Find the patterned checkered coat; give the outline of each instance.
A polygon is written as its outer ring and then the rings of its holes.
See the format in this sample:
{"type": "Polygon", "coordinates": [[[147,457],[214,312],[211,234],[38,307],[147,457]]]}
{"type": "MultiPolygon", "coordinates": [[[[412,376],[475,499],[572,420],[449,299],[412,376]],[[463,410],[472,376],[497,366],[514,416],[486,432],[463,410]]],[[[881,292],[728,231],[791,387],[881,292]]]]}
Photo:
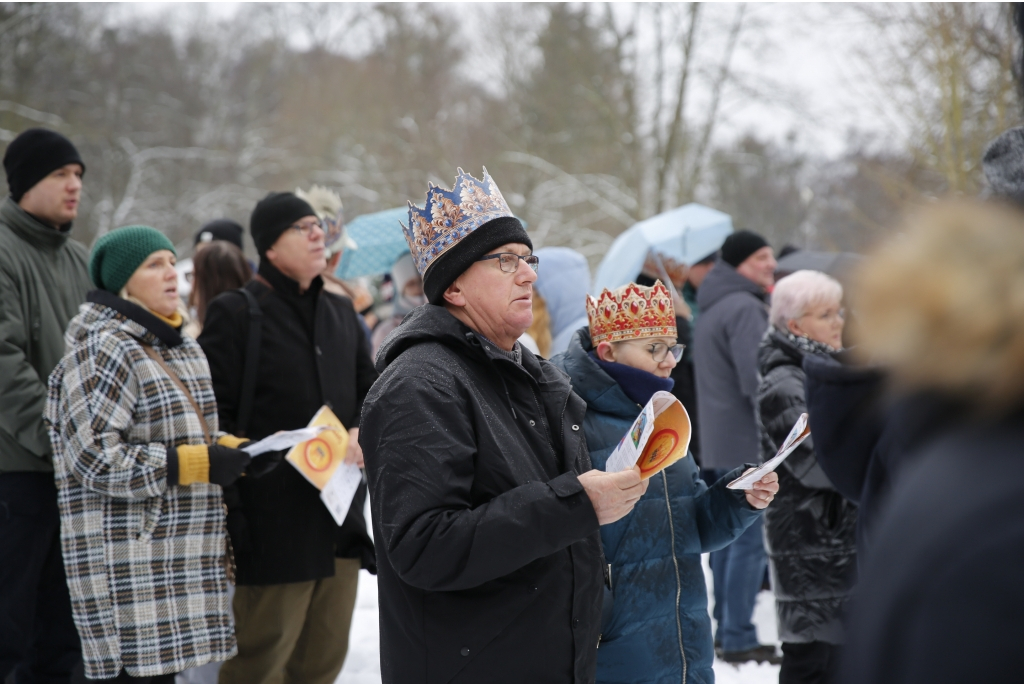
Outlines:
{"type": "Polygon", "coordinates": [[[70,323],[66,336],[69,351],[51,375],[45,416],[52,444],[61,518],[61,541],[75,621],[81,640],[87,678],[113,678],[122,668],[135,677],[165,674],[234,656],[236,647],[225,572],[226,527],[221,487],[209,484],[167,486],[167,447],[204,442],[201,424],[186,397],[154,360],[147,357],[136,338],[147,340],[188,387],[217,437],[217,409],[207,361],[196,341],[186,337],[181,345],[170,347],[139,324],[105,306],[88,302],[70,323]]]}

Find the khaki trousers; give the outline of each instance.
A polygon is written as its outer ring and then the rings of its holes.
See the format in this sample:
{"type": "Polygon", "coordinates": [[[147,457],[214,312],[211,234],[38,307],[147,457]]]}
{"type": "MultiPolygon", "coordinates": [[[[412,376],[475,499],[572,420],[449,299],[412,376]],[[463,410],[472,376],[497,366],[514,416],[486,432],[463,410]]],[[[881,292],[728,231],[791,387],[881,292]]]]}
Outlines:
{"type": "Polygon", "coordinates": [[[355,603],[360,563],[358,559],[339,559],[335,560],[335,576],[319,580],[287,584],[237,587],[233,602],[238,655],[221,665],[219,683],[333,683],[342,668],[347,653],[351,621],[355,603]]]}

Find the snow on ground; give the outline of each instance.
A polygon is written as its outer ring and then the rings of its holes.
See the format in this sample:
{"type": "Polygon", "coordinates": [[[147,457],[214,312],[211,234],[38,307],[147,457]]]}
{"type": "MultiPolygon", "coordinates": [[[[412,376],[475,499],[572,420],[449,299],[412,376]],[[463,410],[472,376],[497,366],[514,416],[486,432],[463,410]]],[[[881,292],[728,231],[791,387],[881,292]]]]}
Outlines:
{"type": "Polygon", "coordinates": [[[381,683],[380,665],[378,608],[377,599],[377,578],[364,571],[360,571],[356,603],[350,632],[349,651],[343,668],[335,683],[381,683]]]}
{"type": "MultiPolygon", "coordinates": [[[[381,683],[379,663],[379,629],[377,609],[377,591],[376,578],[361,570],[356,604],[350,636],[349,652],[343,669],[336,681],[338,683],[381,683]]],[[[717,682],[726,684],[751,683],[777,683],[779,667],[751,662],[738,667],[727,664],[716,659],[714,666],[717,682]]],[[[777,644],[777,634],[773,595],[766,591],[760,593],[755,610],[754,619],[761,642],[767,644],[777,644]]],[[[711,576],[707,561],[707,555],[704,555],[704,567],[709,590],[709,597],[713,597],[711,590],[711,576]]]]}

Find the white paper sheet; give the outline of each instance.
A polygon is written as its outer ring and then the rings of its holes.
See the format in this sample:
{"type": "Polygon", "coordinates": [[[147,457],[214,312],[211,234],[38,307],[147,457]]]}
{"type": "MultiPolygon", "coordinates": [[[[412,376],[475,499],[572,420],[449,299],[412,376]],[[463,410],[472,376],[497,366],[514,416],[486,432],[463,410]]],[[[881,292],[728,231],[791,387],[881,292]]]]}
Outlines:
{"type": "Polygon", "coordinates": [[[356,465],[342,463],[335,471],[321,492],[320,497],[332,515],[338,525],[342,525],[350,508],[355,494],[363,478],[361,470],[356,465]]]}
{"type": "Polygon", "coordinates": [[[810,434],[807,424],[808,416],[805,412],[799,418],[784,442],[777,452],[776,456],[766,462],[760,467],[726,485],[730,489],[747,490],[765,475],[775,470],[810,434]]]}
{"type": "Polygon", "coordinates": [[[242,448],[253,457],[271,451],[285,450],[316,437],[324,430],[333,430],[330,426],[315,426],[289,431],[282,431],[242,448]]]}

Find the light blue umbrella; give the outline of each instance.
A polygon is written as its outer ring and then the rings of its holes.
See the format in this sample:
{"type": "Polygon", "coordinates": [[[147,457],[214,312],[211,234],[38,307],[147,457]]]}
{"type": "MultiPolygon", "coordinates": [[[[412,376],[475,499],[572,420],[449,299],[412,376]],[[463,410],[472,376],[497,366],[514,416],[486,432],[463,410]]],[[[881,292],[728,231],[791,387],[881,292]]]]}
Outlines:
{"type": "Polygon", "coordinates": [[[356,244],[356,249],[345,249],[335,273],[340,278],[345,279],[383,274],[389,272],[393,263],[405,252],[409,250],[400,222],[408,222],[408,209],[402,207],[359,216],[346,225],[346,231],[356,244]]]}
{"type": "Polygon", "coordinates": [[[731,216],[694,202],[647,219],[634,225],[618,236],[609,249],[599,266],[593,283],[593,294],[600,293],[604,288],[613,289],[635,280],[641,269],[650,250],[691,266],[720,248],[726,237],[733,232],[731,216]]]}

